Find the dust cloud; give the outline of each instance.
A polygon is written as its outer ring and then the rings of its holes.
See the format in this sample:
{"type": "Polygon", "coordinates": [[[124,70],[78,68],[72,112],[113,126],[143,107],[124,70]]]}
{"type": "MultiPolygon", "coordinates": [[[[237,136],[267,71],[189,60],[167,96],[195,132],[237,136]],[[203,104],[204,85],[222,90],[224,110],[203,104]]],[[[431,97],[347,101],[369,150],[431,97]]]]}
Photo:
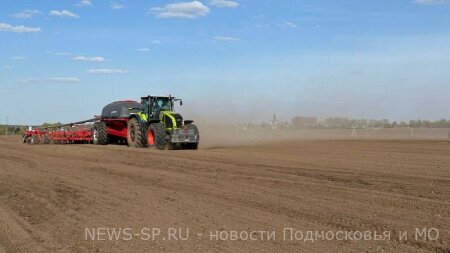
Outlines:
{"type": "Polygon", "coordinates": [[[248,146],[266,143],[268,146],[272,143],[281,141],[322,140],[416,140],[435,140],[450,141],[450,129],[441,129],[421,128],[413,129],[411,134],[411,128],[379,128],[355,129],[355,131],[352,129],[247,129],[241,126],[213,124],[206,124],[198,123],[200,134],[200,148],[218,148],[236,146],[248,146]]]}

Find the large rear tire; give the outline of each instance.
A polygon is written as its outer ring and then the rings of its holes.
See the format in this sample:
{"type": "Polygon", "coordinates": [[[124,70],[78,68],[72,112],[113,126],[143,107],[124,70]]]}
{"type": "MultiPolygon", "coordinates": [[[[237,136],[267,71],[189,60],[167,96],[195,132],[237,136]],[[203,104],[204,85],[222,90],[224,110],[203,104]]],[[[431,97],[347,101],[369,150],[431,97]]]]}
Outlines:
{"type": "Polygon", "coordinates": [[[164,127],[161,122],[156,122],[158,123],[152,123],[148,126],[147,133],[147,145],[152,147],[156,147],[158,149],[163,150],[167,148],[166,132],[164,127]]]}
{"type": "Polygon", "coordinates": [[[143,137],[143,132],[141,128],[140,122],[136,118],[132,118],[128,121],[127,128],[127,142],[129,147],[141,148],[145,146],[143,142],[144,138],[143,137]]]}
{"type": "Polygon", "coordinates": [[[92,139],[94,144],[99,145],[104,145],[108,144],[107,126],[106,126],[105,122],[101,121],[94,123],[94,125],[92,131],[92,139]]]}

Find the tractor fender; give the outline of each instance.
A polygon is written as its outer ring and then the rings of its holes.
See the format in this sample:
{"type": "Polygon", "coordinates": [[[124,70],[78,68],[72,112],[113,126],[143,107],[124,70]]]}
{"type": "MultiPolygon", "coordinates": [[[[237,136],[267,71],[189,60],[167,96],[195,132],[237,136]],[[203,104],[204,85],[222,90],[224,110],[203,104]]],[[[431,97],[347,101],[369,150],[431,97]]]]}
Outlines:
{"type": "Polygon", "coordinates": [[[136,113],[132,113],[128,118],[128,122],[129,121],[134,118],[139,122],[140,128],[142,132],[142,135],[145,140],[142,141],[147,142],[146,137],[146,133],[148,125],[146,121],[142,117],[140,114],[136,113]]]}
{"type": "Polygon", "coordinates": [[[148,120],[146,115],[145,114],[133,113],[128,117],[129,120],[133,118],[136,118],[138,121],[147,123],[148,125],[152,123],[157,123],[161,121],[160,119],[150,119],[148,120]]]}
{"type": "Polygon", "coordinates": [[[128,118],[128,120],[132,120],[130,119],[135,118],[139,121],[143,121],[143,120],[140,115],[136,113],[132,113],[128,118]]]}
{"type": "Polygon", "coordinates": [[[195,121],[191,120],[184,120],[184,124],[187,125],[187,124],[191,124],[195,121]]]}

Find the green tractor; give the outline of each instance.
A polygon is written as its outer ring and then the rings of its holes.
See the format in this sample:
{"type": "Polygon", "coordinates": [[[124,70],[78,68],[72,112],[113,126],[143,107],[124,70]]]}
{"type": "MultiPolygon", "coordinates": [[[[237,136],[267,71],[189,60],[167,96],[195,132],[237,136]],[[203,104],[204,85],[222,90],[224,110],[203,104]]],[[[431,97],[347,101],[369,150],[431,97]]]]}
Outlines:
{"type": "Polygon", "coordinates": [[[197,149],[200,138],[197,126],[193,124],[193,120],[184,120],[180,114],[174,111],[174,106],[177,101],[182,107],[182,100],[170,96],[151,96],[141,97],[141,103],[139,107],[133,108],[129,108],[130,114],[127,125],[127,142],[130,147],[154,147],[158,149],[197,149]]]}

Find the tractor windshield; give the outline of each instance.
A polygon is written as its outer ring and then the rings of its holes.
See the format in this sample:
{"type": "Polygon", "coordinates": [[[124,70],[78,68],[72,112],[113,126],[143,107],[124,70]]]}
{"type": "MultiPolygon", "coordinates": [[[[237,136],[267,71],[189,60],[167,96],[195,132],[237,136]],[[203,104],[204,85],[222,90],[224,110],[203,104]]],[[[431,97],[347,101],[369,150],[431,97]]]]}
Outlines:
{"type": "Polygon", "coordinates": [[[172,104],[169,98],[165,97],[159,97],[154,100],[152,108],[153,109],[152,114],[155,115],[159,115],[161,111],[172,111],[172,104]]]}

